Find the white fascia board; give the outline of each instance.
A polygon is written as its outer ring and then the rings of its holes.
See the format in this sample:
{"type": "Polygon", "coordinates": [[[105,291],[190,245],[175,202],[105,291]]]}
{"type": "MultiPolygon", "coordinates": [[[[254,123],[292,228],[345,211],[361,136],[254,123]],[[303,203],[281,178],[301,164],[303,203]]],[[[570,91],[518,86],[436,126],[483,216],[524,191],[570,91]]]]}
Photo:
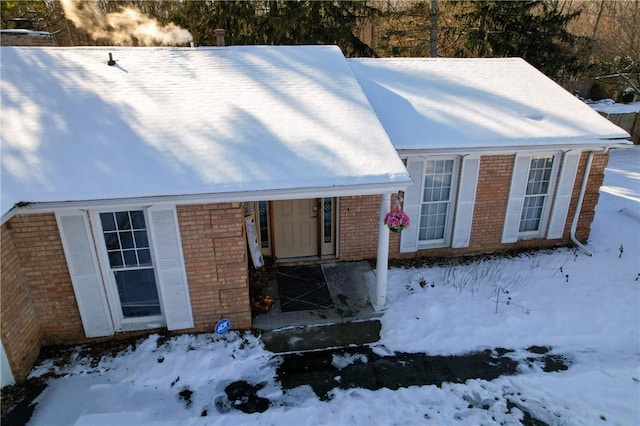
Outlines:
{"type": "Polygon", "coordinates": [[[512,154],[515,152],[529,151],[533,152],[546,151],[567,151],[571,150],[590,151],[600,151],[606,148],[632,148],[634,144],[625,140],[617,139],[611,142],[600,141],[600,144],[570,144],[526,145],[521,146],[517,145],[501,147],[468,147],[450,148],[398,149],[397,151],[401,159],[405,159],[410,156],[414,156],[427,155],[431,156],[436,155],[463,155],[467,154],[490,155],[512,154]]]}
{"type": "Polygon", "coordinates": [[[279,200],[368,195],[392,193],[405,190],[412,181],[408,176],[393,182],[371,184],[349,185],[287,189],[278,189],[220,193],[185,195],[140,197],[120,199],[111,199],[53,202],[28,202],[21,206],[16,206],[2,216],[2,225],[14,216],[22,214],[48,213],[57,211],[87,209],[115,209],[153,205],[182,205],[233,202],[246,202],[266,200],[279,200]]]}

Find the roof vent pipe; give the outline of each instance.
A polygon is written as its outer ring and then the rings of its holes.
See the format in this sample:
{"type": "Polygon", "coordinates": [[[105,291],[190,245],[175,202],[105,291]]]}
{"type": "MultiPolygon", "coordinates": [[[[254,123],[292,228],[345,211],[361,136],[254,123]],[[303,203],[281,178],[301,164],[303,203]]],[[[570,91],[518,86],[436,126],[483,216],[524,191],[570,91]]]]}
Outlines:
{"type": "Polygon", "coordinates": [[[217,46],[222,47],[226,46],[225,45],[225,38],[226,30],[218,28],[214,30],[214,34],[216,37],[217,46]]]}
{"type": "Polygon", "coordinates": [[[110,52],[107,54],[109,55],[109,59],[107,63],[109,66],[113,66],[117,63],[115,62],[117,61],[113,60],[112,53],[110,52]]]}

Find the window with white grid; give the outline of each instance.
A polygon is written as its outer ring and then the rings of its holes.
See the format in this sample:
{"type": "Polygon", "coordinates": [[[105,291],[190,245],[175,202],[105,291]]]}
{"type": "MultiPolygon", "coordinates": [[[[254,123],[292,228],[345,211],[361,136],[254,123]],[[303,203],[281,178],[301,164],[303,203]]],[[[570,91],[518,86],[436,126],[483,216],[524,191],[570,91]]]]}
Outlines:
{"type": "Polygon", "coordinates": [[[543,157],[533,157],[531,160],[526,190],[519,228],[519,233],[536,233],[540,231],[543,216],[550,191],[554,156],[545,156],[543,157]]]}
{"type": "Polygon", "coordinates": [[[443,243],[446,241],[453,194],[452,188],[454,177],[454,160],[445,159],[447,160],[425,160],[424,185],[420,210],[420,218],[418,236],[419,242],[438,243],[443,243]]]}
{"type": "Polygon", "coordinates": [[[111,271],[115,280],[123,317],[124,318],[147,317],[161,314],[160,304],[148,235],[148,231],[144,211],[140,210],[124,211],[100,213],[100,220],[111,271]]]}

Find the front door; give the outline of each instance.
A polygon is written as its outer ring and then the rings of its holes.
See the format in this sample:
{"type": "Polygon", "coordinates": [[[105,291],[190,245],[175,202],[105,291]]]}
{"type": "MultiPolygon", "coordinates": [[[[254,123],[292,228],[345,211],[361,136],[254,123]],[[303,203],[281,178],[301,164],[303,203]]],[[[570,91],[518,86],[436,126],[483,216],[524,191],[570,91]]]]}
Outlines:
{"type": "Polygon", "coordinates": [[[273,206],[275,254],[277,258],[285,258],[318,256],[320,247],[318,230],[319,226],[319,211],[317,199],[300,199],[298,200],[292,200],[274,201],[273,206]]]}

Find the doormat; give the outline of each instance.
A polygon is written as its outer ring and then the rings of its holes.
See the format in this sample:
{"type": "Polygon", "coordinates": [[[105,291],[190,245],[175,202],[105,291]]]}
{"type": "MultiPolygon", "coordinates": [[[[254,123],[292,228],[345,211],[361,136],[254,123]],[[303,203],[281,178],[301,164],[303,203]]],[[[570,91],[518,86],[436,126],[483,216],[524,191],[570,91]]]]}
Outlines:
{"type": "Polygon", "coordinates": [[[277,282],[281,308],[281,312],[288,312],[325,309],[334,308],[333,301],[329,292],[321,265],[303,265],[305,266],[283,267],[278,267],[277,282]]]}

